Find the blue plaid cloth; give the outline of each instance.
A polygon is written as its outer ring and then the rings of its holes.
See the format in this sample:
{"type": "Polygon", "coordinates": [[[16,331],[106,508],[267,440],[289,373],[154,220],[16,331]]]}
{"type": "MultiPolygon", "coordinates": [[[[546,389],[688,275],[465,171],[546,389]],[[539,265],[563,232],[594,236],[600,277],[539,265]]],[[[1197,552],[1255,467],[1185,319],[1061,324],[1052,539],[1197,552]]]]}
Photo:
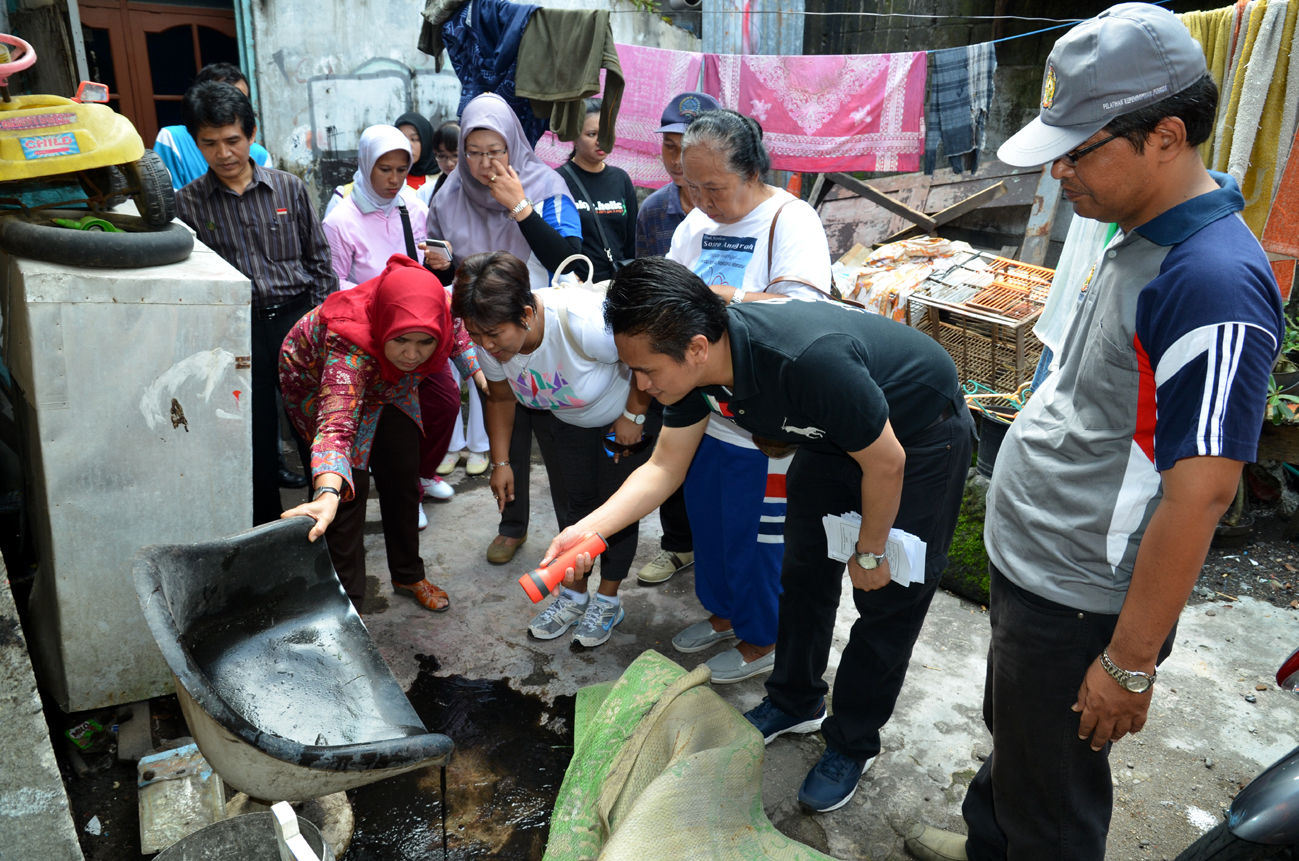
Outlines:
{"type": "Polygon", "coordinates": [[[676,185],[669,183],[651,194],[640,207],[636,223],[635,234],[636,257],[665,256],[669,251],[673,234],[685,217],[680,202],[679,191],[676,185]]]}
{"type": "Polygon", "coordinates": [[[995,51],[992,42],[934,52],[934,70],[930,80],[930,100],[928,112],[924,172],[930,174],[934,173],[940,144],[954,172],[977,171],[980,150],[985,140],[986,120],[994,93],[995,51]]]}

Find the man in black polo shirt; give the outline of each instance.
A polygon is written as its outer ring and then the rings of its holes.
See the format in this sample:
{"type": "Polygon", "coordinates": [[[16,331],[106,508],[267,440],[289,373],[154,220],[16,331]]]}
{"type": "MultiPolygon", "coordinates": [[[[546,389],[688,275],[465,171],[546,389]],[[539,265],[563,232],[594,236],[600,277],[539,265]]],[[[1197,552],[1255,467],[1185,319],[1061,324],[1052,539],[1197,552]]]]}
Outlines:
{"type": "MultiPolygon", "coordinates": [[[[879,731],[890,716],[904,680],[911,651],[946,562],[971,456],[971,423],[952,360],[933,339],[899,323],[839,303],[780,300],[727,305],[687,268],[662,258],[643,258],[621,269],[610,288],[605,312],[623,361],[632,368],[638,386],[668,406],[655,453],[605,505],[556,537],[546,556],[550,560],[591,531],[609,535],[649,513],[683,482],[712,409],[730,416],[759,441],[800,445],[787,474],[787,508],[776,660],[763,703],[745,715],[769,741],[784,733],[822,730],[828,747],[799,790],[799,801],[817,813],[839,808],[852,797],[860,777],[880,750],[879,731]],[[833,717],[825,717],[826,670],[845,565],[828,557],[823,517],[853,511],[863,516],[855,556],[847,565],[858,615],[837,671],[833,717]],[[893,526],[926,541],[925,583],[905,586],[891,580],[884,544],[893,526]]],[[[583,557],[575,574],[589,569],[590,559],[583,557]]]]}
{"type": "Polygon", "coordinates": [[[297,320],[337,289],[329,248],[303,182],[294,175],[258,165],[249,156],[255,133],[255,116],[249,99],[228,83],[209,82],[193,86],[182,100],[182,118],[209,166],[209,171],[176,193],[178,215],[204,243],[252,281],[251,398],[253,497],[254,525],[277,520],[282,512],[279,478],[278,360],[283,340],[297,320]]]}

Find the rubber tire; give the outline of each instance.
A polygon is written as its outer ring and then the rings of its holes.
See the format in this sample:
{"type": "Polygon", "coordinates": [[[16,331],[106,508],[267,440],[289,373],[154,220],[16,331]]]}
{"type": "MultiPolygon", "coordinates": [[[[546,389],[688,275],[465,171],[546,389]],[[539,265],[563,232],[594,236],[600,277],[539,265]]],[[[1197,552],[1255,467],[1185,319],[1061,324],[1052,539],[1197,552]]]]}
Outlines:
{"type": "Polygon", "coordinates": [[[78,219],[87,214],[85,210],[41,210],[39,216],[18,213],[0,216],[0,248],[15,256],[68,265],[98,268],[133,269],[177,263],[189,258],[194,244],[193,234],[181,223],[170,223],[161,230],[152,230],[138,217],[114,213],[105,213],[99,216],[128,232],[118,233],[73,230],[56,226],[45,220],[54,217],[78,219]]]}
{"type": "Polygon", "coordinates": [[[1180,854],[1174,861],[1256,861],[1260,859],[1275,858],[1283,853],[1288,853],[1289,847],[1253,843],[1237,837],[1229,831],[1225,820],[1213,828],[1180,854]]]}
{"type": "Polygon", "coordinates": [[[125,202],[127,198],[124,192],[128,184],[125,174],[119,166],[107,166],[81,172],[77,177],[88,198],[98,193],[104,195],[101,209],[111,209],[125,202]]]}
{"type": "Polygon", "coordinates": [[[129,185],[129,193],[135,200],[140,216],[150,229],[161,230],[176,218],[175,197],[170,174],[160,157],[153,150],[146,150],[142,158],[137,161],[122,166],[129,185]]]}

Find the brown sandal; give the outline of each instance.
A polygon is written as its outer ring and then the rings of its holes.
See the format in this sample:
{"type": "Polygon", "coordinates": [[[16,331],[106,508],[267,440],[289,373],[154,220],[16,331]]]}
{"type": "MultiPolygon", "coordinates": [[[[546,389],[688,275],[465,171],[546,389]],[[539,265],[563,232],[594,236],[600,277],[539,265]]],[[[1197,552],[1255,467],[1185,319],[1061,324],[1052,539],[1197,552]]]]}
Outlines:
{"type": "Polygon", "coordinates": [[[425,579],[413,584],[407,584],[393,583],[395,594],[406,594],[430,611],[438,613],[447,611],[450,607],[449,597],[445,591],[425,579]],[[446,601],[440,606],[436,605],[439,600],[446,601]]]}

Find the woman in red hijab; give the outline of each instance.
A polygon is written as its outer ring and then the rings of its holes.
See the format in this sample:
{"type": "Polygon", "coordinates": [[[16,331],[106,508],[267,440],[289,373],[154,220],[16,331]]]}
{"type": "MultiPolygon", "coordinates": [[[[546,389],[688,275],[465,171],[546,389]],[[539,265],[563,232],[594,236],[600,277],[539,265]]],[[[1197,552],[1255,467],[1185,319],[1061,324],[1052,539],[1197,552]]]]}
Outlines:
{"type": "Polygon", "coordinates": [[[442,369],[450,356],[472,352],[472,345],[459,326],[453,326],[447,293],[436,277],[408,257],[393,254],[382,274],[350,290],[334,293],[295,324],[282,344],[280,377],[287,414],[304,439],[313,439],[311,459],[312,501],[285,512],[283,518],[306,515],[318,520],[309,537],[313,541],[327,532],[330,556],[347,595],[359,611],[365,588],[364,520],[371,473],[381,486],[380,509],[390,574],[396,594],[408,594],[429,610],[440,612],[450,607],[446,592],[427,581],[418,545],[417,508],[421,492],[419,474],[421,424],[418,384],[423,378],[442,369]]]}

